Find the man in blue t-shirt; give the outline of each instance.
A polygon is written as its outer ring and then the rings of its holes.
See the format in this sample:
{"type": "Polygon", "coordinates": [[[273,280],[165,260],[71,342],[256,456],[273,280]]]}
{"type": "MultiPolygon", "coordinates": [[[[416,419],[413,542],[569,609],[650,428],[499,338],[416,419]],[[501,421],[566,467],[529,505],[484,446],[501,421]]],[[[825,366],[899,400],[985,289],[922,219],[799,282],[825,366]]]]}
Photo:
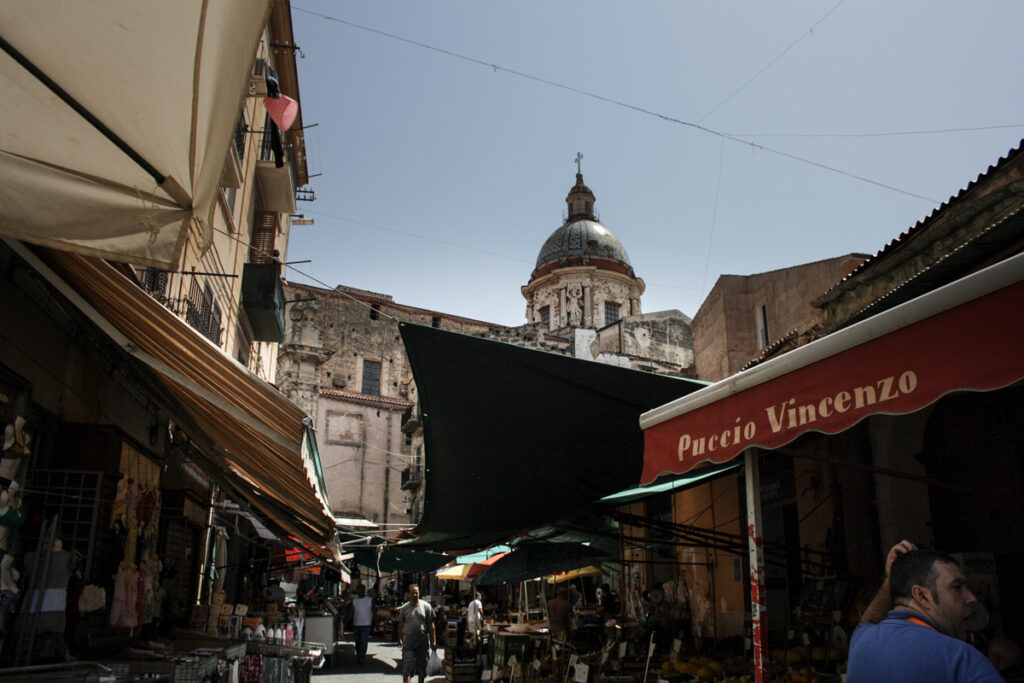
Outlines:
{"type": "Polygon", "coordinates": [[[868,607],[852,637],[847,672],[847,683],[868,683],[893,681],[939,683],[1002,683],[1003,679],[983,654],[964,641],[972,604],[978,600],[967,587],[963,572],[952,557],[934,551],[920,550],[910,541],[902,541],[890,549],[886,562],[886,580],[868,607]]]}

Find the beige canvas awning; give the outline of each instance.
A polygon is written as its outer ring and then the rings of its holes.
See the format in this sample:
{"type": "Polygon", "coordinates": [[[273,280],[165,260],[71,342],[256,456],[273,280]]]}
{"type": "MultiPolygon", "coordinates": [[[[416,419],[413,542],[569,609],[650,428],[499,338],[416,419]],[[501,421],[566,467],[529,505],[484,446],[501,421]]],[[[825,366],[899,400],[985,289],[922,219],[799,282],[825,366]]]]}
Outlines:
{"type": "Polygon", "coordinates": [[[244,98],[259,38],[268,16],[271,0],[156,0],[85,2],[40,2],[36,0],[6,0],[0,4],[0,212],[0,234],[65,250],[172,269],[193,219],[207,227],[215,204],[221,173],[244,98]]]}
{"type": "Polygon", "coordinates": [[[21,244],[8,240],[8,244],[59,290],[122,349],[152,369],[177,404],[215,446],[208,454],[221,479],[227,481],[235,492],[285,532],[306,545],[307,550],[337,560],[339,556],[334,517],[327,498],[314,437],[302,411],[266,382],[262,381],[138,287],[136,283],[104,261],[67,252],[51,251],[37,255],[21,244]]]}

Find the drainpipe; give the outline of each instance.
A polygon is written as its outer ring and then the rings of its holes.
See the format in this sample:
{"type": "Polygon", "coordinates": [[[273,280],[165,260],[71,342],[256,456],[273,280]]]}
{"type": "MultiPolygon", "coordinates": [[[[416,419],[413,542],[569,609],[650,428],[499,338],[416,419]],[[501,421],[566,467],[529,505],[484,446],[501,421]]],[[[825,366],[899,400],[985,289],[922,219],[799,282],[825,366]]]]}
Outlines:
{"type": "Polygon", "coordinates": [[[393,447],[393,441],[392,434],[394,413],[388,409],[386,421],[386,446],[387,451],[385,463],[384,480],[383,523],[386,525],[390,520],[390,486],[392,458],[391,454],[393,447]]]}
{"type": "Polygon", "coordinates": [[[214,508],[218,490],[216,485],[211,484],[207,524],[203,547],[202,559],[200,565],[197,588],[196,593],[195,604],[201,604],[204,591],[209,595],[208,580],[206,575],[209,564],[209,558],[212,540],[214,508]]]}

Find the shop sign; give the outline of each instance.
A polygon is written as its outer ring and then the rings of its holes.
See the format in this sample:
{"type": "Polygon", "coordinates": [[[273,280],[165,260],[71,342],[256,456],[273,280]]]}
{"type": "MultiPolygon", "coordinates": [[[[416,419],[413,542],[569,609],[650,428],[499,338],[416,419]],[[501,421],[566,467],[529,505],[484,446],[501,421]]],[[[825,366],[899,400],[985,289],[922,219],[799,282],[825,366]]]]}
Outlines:
{"type": "Polygon", "coordinates": [[[645,429],[645,462],[641,483],[648,483],[664,473],[685,473],[705,460],[724,464],[749,447],[778,448],[810,430],[835,435],[874,413],[903,414],[914,412],[955,390],[989,390],[1004,387],[1024,377],[1024,355],[1020,340],[1021,316],[1006,314],[1018,310],[1024,296],[1024,284],[1018,283],[847,349],[645,429]]]}

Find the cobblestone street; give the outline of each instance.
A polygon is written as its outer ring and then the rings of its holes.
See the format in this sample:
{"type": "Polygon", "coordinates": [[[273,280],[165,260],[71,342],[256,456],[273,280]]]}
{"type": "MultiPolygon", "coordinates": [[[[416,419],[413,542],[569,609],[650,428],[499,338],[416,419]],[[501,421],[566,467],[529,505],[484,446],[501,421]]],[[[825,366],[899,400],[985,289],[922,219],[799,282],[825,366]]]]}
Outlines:
{"type": "MultiPolygon", "coordinates": [[[[367,661],[366,665],[358,665],[355,660],[355,650],[353,641],[348,640],[339,646],[332,661],[326,661],[321,669],[313,672],[313,679],[319,683],[339,682],[350,683],[368,683],[380,681],[389,681],[400,683],[401,677],[399,667],[401,652],[395,643],[382,641],[379,636],[374,636],[369,643],[367,661]]],[[[444,675],[426,678],[430,682],[439,682],[444,680],[444,675]]],[[[438,652],[443,656],[443,649],[438,652]]]]}

